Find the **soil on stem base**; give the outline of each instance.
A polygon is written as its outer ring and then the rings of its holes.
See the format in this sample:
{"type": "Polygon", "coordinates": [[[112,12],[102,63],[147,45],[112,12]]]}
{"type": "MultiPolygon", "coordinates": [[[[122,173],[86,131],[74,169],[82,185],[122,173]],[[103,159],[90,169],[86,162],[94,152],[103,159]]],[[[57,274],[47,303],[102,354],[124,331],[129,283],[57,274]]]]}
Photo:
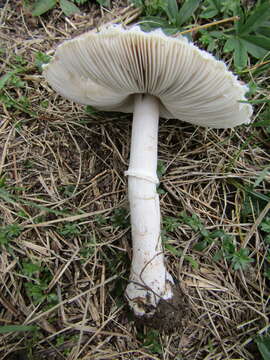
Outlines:
{"type": "MultiPolygon", "coordinates": [[[[185,328],[188,321],[190,317],[191,310],[191,306],[189,303],[187,295],[183,291],[178,285],[174,285],[173,290],[173,295],[172,299],[168,300],[160,299],[159,303],[154,314],[150,317],[146,315],[141,317],[136,317],[136,321],[138,325],[143,325],[169,333],[173,332],[177,330],[185,328]]],[[[149,309],[149,312],[152,313],[154,309],[149,309]]]]}

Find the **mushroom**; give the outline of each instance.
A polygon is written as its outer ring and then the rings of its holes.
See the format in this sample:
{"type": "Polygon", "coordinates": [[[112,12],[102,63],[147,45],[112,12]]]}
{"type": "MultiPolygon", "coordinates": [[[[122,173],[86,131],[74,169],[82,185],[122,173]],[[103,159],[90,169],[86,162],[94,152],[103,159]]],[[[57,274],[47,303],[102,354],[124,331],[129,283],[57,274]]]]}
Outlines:
{"type": "MultiPolygon", "coordinates": [[[[198,48],[181,36],[176,38],[168,37],[159,29],[146,34],[137,26],[127,29],[117,25],[105,28],[98,32],[91,31],[65,42],[58,47],[51,62],[44,67],[44,74],[53,89],[68,99],[83,104],[89,104],[99,110],[133,113],[132,131],[129,168],[125,173],[128,177],[128,195],[130,207],[133,255],[129,282],[125,294],[129,304],[138,318],[150,320],[160,314],[160,304],[173,302],[178,294],[173,278],[166,269],[160,233],[160,212],[159,199],[156,188],[159,181],[156,174],[157,166],[158,125],[160,116],[167,119],[174,118],[197,125],[215,128],[230,128],[240,124],[249,123],[253,108],[246,102],[245,94],[248,89],[227,68],[224,62],[217,60],[210,54],[198,48]]],[[[175,309],[172,305],[171,310],[172,315],[165,314],[174,327],[175,309]]]]}

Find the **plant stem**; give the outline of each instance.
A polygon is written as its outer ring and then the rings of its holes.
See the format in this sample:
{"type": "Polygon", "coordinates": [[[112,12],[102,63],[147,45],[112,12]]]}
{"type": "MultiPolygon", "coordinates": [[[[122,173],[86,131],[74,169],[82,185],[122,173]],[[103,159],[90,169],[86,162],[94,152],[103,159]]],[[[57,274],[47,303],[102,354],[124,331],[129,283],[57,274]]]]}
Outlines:
{"type": "Polygon", "coordinates": [[[237,21],[241,18],[238,16],[233,16],[228,18],[216,21],[214,21],[210,23],[202,25],[197,26],[192,28],[178,33],[179,34],[183,35],[188,33],[196,31],[218,25],[226,22],[233,21],[237,21]]]}

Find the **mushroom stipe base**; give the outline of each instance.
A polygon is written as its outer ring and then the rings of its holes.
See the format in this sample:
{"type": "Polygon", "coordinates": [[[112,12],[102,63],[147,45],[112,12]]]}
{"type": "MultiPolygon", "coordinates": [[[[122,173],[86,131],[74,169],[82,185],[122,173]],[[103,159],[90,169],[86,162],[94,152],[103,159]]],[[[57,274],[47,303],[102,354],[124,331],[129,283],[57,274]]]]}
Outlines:
{"type": "Polygon", "coordinates": [[[179,285],[174,285],[172,291],[173,289],[173,297],[169,300],[160,299],[158,305],[155,309],[155,313],[152,314],[153,310],[152,306],[148,309],[151,314],[150,318],[147,315],[147,308],[145,316],[140,317],[136,317],[136,325],[143,325],[162,331],[166,333],[171,333],[176,330],[180,331],[184,329],[188,322],[191,315],[191,306],[188,300],[188,297],[183,291],[179,285]]]}

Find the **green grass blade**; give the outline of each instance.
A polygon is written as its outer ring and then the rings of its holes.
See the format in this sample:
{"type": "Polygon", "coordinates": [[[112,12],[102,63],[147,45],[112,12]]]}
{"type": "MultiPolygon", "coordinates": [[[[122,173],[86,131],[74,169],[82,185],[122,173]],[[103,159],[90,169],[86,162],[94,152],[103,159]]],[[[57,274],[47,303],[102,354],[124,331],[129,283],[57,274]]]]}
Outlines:
{"type": "Polygon", "coordinates": [[[255,191],[247,186],[245,186],[237,181],[233,179],[228,179],[228,183],[231,184],[236,187],[236,188],[241,190],[251,195],[260,200],[264,201],[268,203],[270,201],[270,197],[266,195],[260,193],[256,191],[255,191]]]}
{"type": "Polygon", "coordinates": [[[19,203],[36,208],[47,213],[51,213],[57,215],[64,215],[62,214],[69,215],[63,211],[55,210],[42,205],[40,205],[36,203],[33,201],[25,200],[16,196],[12,195],[6,191],[2,189],[0,189],[0,198],[1,198],[8,203],[15,205],[19,203]]]}
{"type": "Polygon", "coordinates": [[[0,326],[0,334],[10,333],[11,332],[21,332],[36,331],[36,326],[30,325],[7,325],[5,326],[0,326]]]}
{"type": "MultiPolygon", "coordinates": [[[[238,102],[242,103],[257,104],[270,103],[270,99],[266,99],[266,98],[264,99],[259,99],[244,101],[245,100],[241,100],[238,102]]],[[[255,124],[256,126],[256,123],[255,124]]]]}

